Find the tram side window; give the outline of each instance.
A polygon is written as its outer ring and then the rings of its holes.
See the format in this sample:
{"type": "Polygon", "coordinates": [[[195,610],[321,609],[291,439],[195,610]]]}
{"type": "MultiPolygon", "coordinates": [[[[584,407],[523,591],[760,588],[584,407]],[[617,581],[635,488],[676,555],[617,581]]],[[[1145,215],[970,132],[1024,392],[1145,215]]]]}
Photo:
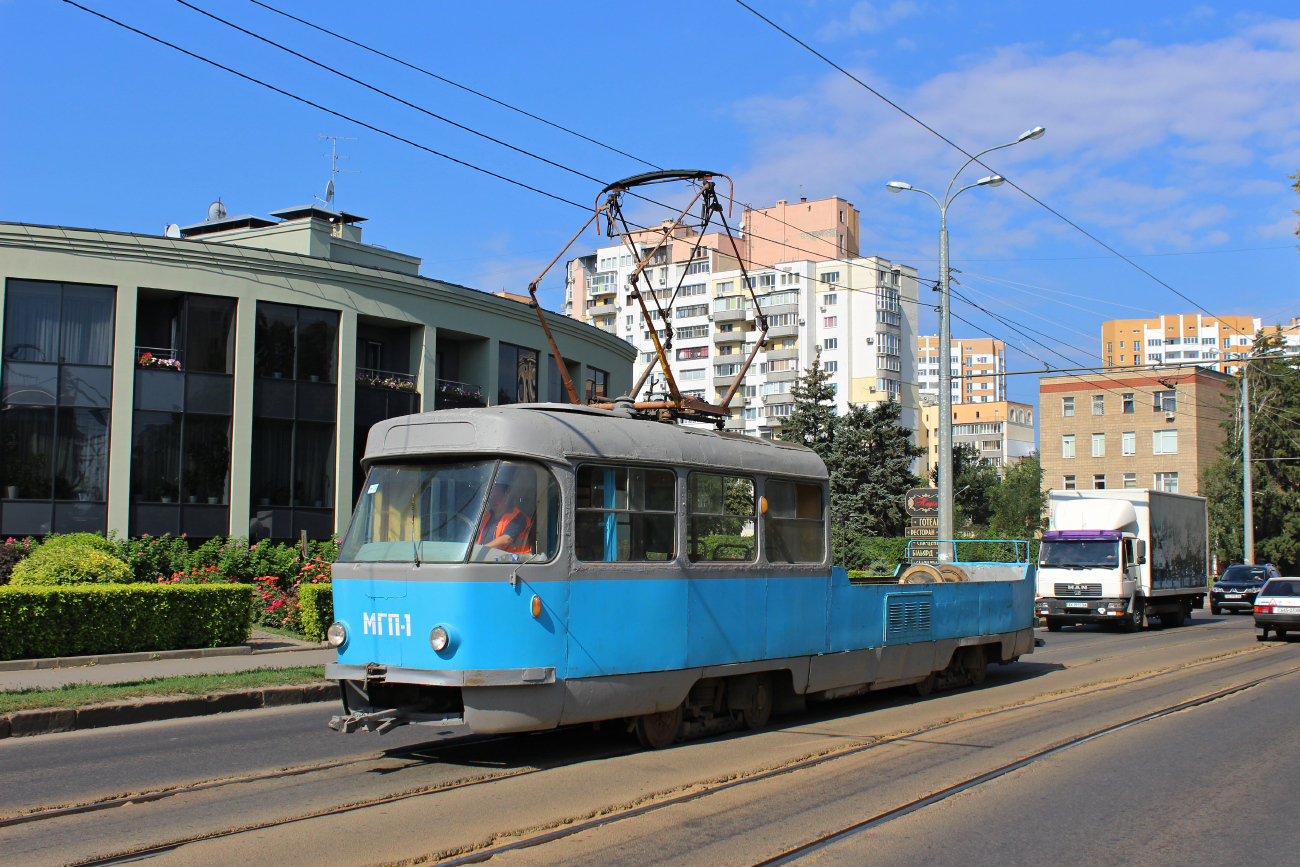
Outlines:
{"type": "Polygon", "coordinates": [[[824,558],[824,514],[822,488],[818,485],[768,480],[765,486],[766,511],[764,517],[765,551],[768,561],[775,563],[820,563],[824,558]]]}
{"type": "Polygon", "coordinates": [[[688,554],[692,562],[711,561],[751,562],[756,558],[755,487],[752,479],[718,474],[691,473],[688,480],[689,496],[688,554]]]}
{"type": "Polygon", "coordinates": [[[586,465],[579,468],[576,479],[575,548],[578,560],[591,562],[640,561],[665,561],[675,559],[676,519],[675,473],[671,470],[586,465]]]}

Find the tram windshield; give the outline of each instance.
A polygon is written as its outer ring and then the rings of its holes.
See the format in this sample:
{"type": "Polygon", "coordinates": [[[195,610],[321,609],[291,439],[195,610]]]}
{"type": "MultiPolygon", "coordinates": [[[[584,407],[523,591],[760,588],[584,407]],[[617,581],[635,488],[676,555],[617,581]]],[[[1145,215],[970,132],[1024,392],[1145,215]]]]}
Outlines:
{"type": "Polygon", "coordinates": [[[526,461],[473,460],[381,465],[371,468],[338,559],[342,562],[406,562],[435,563],[540,561],[550,559],[558,548],[559,490],[552,474],[538,464],[526,461]]]}

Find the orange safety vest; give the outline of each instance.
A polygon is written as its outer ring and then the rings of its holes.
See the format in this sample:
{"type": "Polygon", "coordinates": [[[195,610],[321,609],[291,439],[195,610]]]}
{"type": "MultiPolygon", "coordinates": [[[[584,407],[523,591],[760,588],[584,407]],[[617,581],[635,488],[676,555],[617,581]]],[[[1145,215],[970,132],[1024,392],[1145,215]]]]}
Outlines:
{"type": "Polygon", "coordinates": [[[502,516],[496,524],[495,532],[488,533],[492,524],[485,523],[480,533],[478,543],[483,545],[505,534],[507,528],[516,516],[523,515],[525,522],[523,531],[517,539],[511,540],[515,543],[504,549],[507,553],[530,553],[530,548],[527,539],[531,526],[531,519],[517,507],[502,516]]]}

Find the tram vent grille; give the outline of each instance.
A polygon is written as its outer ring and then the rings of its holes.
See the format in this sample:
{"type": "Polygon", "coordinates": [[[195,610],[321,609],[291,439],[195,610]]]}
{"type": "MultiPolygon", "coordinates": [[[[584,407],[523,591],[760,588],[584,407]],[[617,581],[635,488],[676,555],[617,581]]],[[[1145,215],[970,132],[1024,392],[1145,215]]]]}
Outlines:
{"type": "Polygon", "coordinates": [[[913,597],[891,598],[888,603],[887,612],[887,638],[895,638],[908,636],[927,635],[931,628],[931,598],[927,597],[913,597]]]}

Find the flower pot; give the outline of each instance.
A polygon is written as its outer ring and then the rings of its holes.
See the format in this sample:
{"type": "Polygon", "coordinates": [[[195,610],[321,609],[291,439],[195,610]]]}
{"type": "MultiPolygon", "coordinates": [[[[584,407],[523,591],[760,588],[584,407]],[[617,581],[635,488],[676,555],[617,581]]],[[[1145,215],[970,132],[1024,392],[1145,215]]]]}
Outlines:
{"type": "Polygon", "coordinates": [[[220,497],[207,497],[207,503],[211,505],[219,505],[220,497]]]}
{"type": "Polygon", "coordinates": [[[5,486],[5,497],[9,499],[19,499],[19,486],[15,485],[5,486]]]}

